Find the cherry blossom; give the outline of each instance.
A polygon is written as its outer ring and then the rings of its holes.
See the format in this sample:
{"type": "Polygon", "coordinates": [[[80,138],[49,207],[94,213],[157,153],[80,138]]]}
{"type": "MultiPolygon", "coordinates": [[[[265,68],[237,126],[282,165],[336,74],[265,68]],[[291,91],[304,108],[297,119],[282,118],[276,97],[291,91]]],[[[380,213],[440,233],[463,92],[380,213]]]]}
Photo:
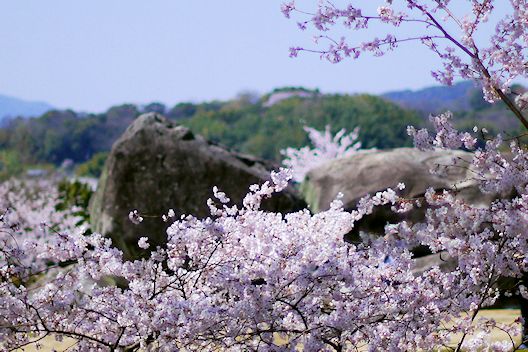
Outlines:
{"type": "Polygon", "coordinates": [[[290,148],[280,151],[284,156],[283,165],[292,170],[293,176],[293,180],[297,182],[302,182],[309,171],[314,168],[334,159],[346,157],[355,154],[361,147],[361,142],[357,141],[359,133],[359,128],[355,128],[351,133],[347,134],[345,128],[339,131],[333,137],[328,124],[325,129],[324,133],[316,130],[310,127],[303,127],[307,133],[313,148],[306,146],[299,149],[290,148]]]}
{"type": "Polygon", "coordinates": [[[358,59],[364,53],[371,53],[376,56],[381,56],[405,43],[412,42],[419,42],[435,53],[442,61],[442,68],[432,72],[434,78],[443,84],[451,85],[456,78],[475,80],[482,86],[485,98],[489,102],[503,100],[523,125],[528,129],[528,122],[521,112],[525,104],[510,98],[510,85],[515,79],[526,76],[528,72],[528,11],[528,2],[524,0],[498,1],[492,0],[471,0],[459,1],[466,4],[466,12],[455,12],[449,1],[438,0],[372,1],[363,3],[346,0],[343,5],[338,5],[334,2],[323,0],[311,8],[299,7],[293,2],[283,5],[283,12],[289,18],[294,14],[301,18],[303,31],[311,24],[313,29],[318,33],[315,38],[322,47],[310,48],[294,47],[289,51],[294,58],[302,51],[315,52],[328,61],[336,63],[348,58],[358,59]],[[343,27],[349,30],[380,30],[378,24],[385,25],[390,33],[383,37],[374,36],[370,41],[356,42],[340,35],[337,39],[332,34],[334,30],[343,27]],[[495,33],[486,42],[476,38],[480,28],[490,25],[490,17],[495,25],[495,33]],[[496,7],[508,7],[504,17],[498,17],[496,7]],[[407,31],[399,29],[405,25],[407,31]]]}
{"type": "MultiPolygon", "coordinates": [[[[523,237],[528,227],[526,185],[504,180],[506,170],[490,172],[488,163],[497,162],[500,144],[491,140],[484,150],[477,149],[472,164],[484,189],[504,191],[508,184],[518,187],[519,196],[494,202],[489,208],[473,207],[448,192],[427,191],[423,200],[428,206],[425,222],[386,224],[385,233],[375,237],[365,234],[363,243],[351,244],[344,240],[356,223],[379,206],[410,204],[391,189],[363,198],[353,211],[345,211],[338,196],[328,211],[312,214],[307,210],[284,215],[260,210],[262,200],[285,188],[293,175],[287,168],[271,174],[269,183],[251,186],[241,208],[231,204],[228,196],[215,187],[215,198],[208,201],[212,216],[200,220],[190,215],[174,221],[167,231],[167,246],[154,249],[149,258],[132,262],[123,260],[122,253],[111,246],[111,240],[96,234],[85,236],[76,230],[56,233],[42,247],[23,242],[18,252],[4,243],[0,287],[0,348],[8,350],[22,346],[45,336],[71,337],[77,340],[74,350],[136,350],[143,348],[161,350],[291,350],[302,346],[305,351],[353,350],[367,345],[370,350],[392,350],[488,348],[495,350],[511,350],[518,347],[510,341],[492,344],[480,335],[498,327],[512,336],[520,334],[518,325],[507,326],[488,319],[472,325],[479,310],[495,302],[501,290],[518,291],[517,287],[499,287],[502,277],[522,277],[527,265],[525,255],[528,243],[523,237]],[[435,266],[419,274],[414,272],[411,249],[418,245],[428,246],[432,252],[441,252],[457,260],[457,270],[444,273],[435,266]],[[20,260],[30,253],[47,264],[38,269],[20,260]],[[464,335],[453,347],[450,340],[456,332],[464,335]],[[108,284],[115,276],[125,283],[120,286],[108,284]]],[[[430,138],[430,146],[462,145],[466,136],[451,128],[449,119],[444,116],[435,126],[440,137],[430,138]]],[[[515,167],[525,167],[528,161],[522,149],[513,147],[515,167]]],[[[14,234],[3,218],[2,239],[14,234]]],[[[142,238],[137,245],[147,248],[148,239],[142,238]]]]}

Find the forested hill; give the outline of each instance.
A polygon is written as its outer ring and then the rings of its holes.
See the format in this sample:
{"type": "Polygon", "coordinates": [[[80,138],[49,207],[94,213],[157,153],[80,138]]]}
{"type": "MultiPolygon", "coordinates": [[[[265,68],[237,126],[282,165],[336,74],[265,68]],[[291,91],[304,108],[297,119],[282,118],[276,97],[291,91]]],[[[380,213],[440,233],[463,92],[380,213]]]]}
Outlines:
{"type": "MultiPolygon", "coordinates": [[[[37,164],[58,165],[68,159],[77,164],[88,163],[83,165],[85,173],[97,174],[105,159],[105,153],[109,151],[113,143],[136,117],[145,112],[159,112],[213,141],[243,152],[251,153],[266,159],[281,160],[280,150],[289,146],[296,147],[308,144],[307,138],[302,126],[310,126],[322,130],[327,124],[331,125],[334,133],[343,127],[350,131],[356,126],[360,127],[360,138],[365,148],[376,147],[380,149],[407,146],[412,143],[405,130],[408,125],[422,126],[427,124],[427,114],[453,110],[457,127],[468,130],[477,125],[487,128],[494,133],[505,131],[515,136],[520,126],[502,104],[490,105],[483,100],[481,91],[471,83],[462,83],[451,87],[435,87],[417,91],[405,91],[389,93],[381,97],[369,95],[331,95],[300,88],[287,88],[279,89],[260,97],[244,93],[233,100],[198,103],[182,103],[170,108],[158,103],[141,106],[127,104],[113,107],[101,114],[88,114],[67,110],[52,110],[35,119],[18,118],[10,121],[0,129],[0,178],[23,171],[24,167],[37,164]]],[[[522,86],[515,89],[522,91],[522,86]]]]}
{"type": "Polygon", "coordinates": [[[418,90],[405,90],[389,92],[381,96],[404,107],[428,113],[438,113],[444,110],[459,111],[471,110],[474,104],[481,104],[482,95],[479,89],[474,82],[465,81],[454,84],[452,87],[440,86],[430,87],[418,90]]]}
{"type": "Polygon", "coordinates": [[[103,159],[100,153],[109,151],[113,143],[133,120],[142,113],[155,111],[164,114],[175,122],[190,127],[194,132],[239,151],[250,153],[268,159],[280,160],[280,149],[290,146],[298,147],[307,144],[307,138],[302,126],[311,126],[322,130],[329,123],[334,132],[342,128],[350,130],[357,126],[361,128],[360,137],[364,147],[389,148],[410,145],[411,141],[406,134],[406,127],[411,124],[420,125],[422,121],[417,114],[378,97],[367,95],[327,95],[303,89],[276,90],[262,97],[243,95],[229,101],[216,101],[197,104],[181,103],[171,108],[155,103],[142,107],[128,104],[114,107],[101,114],[80,114],[70,110],[62,111],[50,111],[37,118],[12,120],[6,127],[0,129],[0,172],[17,165],[49,164],[60,165],[66,158],[78,163],[83,163],[95,156],[99,165],[103,159]]]}
{"type": "MultiPolygon", "coordinates": [[[[485,127],[494,133],[515,133],[520,127],[520,125],[506,106],[500,102],[493,104],[488,103],[483,99],[483,95],[480,87],[474,82],[465,81],[457,83],[452,86],[440,86],[430,87],[414,91],[410,90],[396,91],[383,94],[382,97],[399,105],[404,108],[417,111],[423,117],[427,117],[430,113],[437,114],[448,110],[452,112],[459,128],[465,129],[469,129],[476,124],[481,127],[485,127]]],[[[514,100],[516,95],[525,92],[526,88],[520,85],[513,85],[511,96],[514,100]]]]}

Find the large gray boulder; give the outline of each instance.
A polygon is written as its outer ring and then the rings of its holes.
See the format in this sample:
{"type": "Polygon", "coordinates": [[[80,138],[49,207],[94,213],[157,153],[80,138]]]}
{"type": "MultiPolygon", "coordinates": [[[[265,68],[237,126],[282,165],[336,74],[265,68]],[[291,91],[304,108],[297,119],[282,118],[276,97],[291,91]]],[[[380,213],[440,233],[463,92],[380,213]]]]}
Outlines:
{"type": "MultiPolygon", "coordinates": [[[[396,189],[398,183],[403,182],[406,187],[397,194],[409,199],[422,196],[430,186],[437,190],[446,189],[457,190],[457,196],[477,206],[488,206],[496,195],[481,193],[474,179],[474,174],[468,166],[473,154],[462,151],[439,150],[435,151],[421,151],[414,148],[400,148],[391,150],[366,150],[346,158],[333,160],[309,172],[300,188],[311,210],[317,212],[327,209],[340,191],[343,195],[344,208],[353,210],[360,198],[390,188],[396,189]],[[443,170],[441,176],[429,172],[439,167],[443,170]]],[[[359,241],[361,232],[382,235],[386,223],[394,223],[405,220],[411,223],[424,220],[425,208],[419,208],[403,214],[393,212],[389,206],[375,208],[373,213],[355,224],[353,231],[347,235],[347,239],[352,242],[359,241]]],[[[428,254],[427,248],[414,248],[415,255],[419,256],[428,254]]]]}
{"type": "Polygon", "coordinates": [[[459,196],[477,205],[489,204],[494,195],[483,195],[478,189],[473,179],[474,175],[468,167],[473,154],[462,151],[423,151],[413,148],[399,148],[390,150],[368,150],[359,152],[349,157],[333,160],[309,172],[301,187],[305,199],[314,213],[328,209],[339,192],[343,193],[344,208],[353,209],[360,197],[390,188],[396,189],[398,182],[403,182],[406,188],[398,193],[405,197],[416,197],[424,194],[428,187],[436,189],[452,189],[457,190],[459,196]],[[431,174],[431,170],[448,165],[442,175],[431,174]]]}
{"type": "MultiPolygon", "coordinates": [[[[269,179],[269,165],[251,156],[239,154],[207,141],[202,137],[194,134],[187,128],[175,125],[159,114],[151,113],[140,116],[113,145],[95,194],[90,203],[90,210],[92,229],[112,238],[114,245],[123,250],[127,258],[135,258],[142,254],[137,245],[137,240],[143,236],[148,236],[152,248],[165,242],[167,224],[161,220],[161,215],[166,214],[169,209],[174,209],[178,218],[182,214],[190,214],[200,218],[208,217],[209,211],[205,201],[212,196],[212,186],[217,186],[229,196],[233,202],[240,205],[251,184],[261,184],[269,179]],[[129,212],[136,209],[143,215],[144,221],[138,225],[132,224],[128,217],[129,212]]],[[[263,202],[263,209],[281,212],[288,212],[303,209],[306,205],[291,189],[263,202]]]]}
{"type": "Polygon", "coordinates": [[[419,276],[432,268],[437,266],[441,271],[446,272],[454,271],[457,267],[457,260],[448,254],[444,252],[439,252],[441,253],[436,253],[417,258],[414,259],[413,264],[411,270],[415,276],[419,276]]]}

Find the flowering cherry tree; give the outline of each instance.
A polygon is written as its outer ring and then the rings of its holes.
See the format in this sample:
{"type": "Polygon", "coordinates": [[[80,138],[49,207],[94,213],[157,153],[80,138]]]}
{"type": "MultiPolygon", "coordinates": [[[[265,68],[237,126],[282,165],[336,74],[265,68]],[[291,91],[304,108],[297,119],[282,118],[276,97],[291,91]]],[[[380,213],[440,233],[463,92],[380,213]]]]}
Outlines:
{"type": "Polygon", "coordinates": [[[292,179],[297,182],[302,182],[309,171],[314,168],[324,163],[334,159],[350,156],[357,152],[361,146],[361,142],[357,141],[359,132],[359,128],[355,128],[351,133],[347,134],[345,129],[342,129],[333,137],[328,124],[325,129],[324,133],[310,127],[303,127],[307,133],[313,148],[306,146],[299,149],[288,148],[280,152],[285,156],[282,164],[292,171],[292,179]]]}
{"type": "MultiPolygon", "coordinates": [[[[502,292],[528,295],[523,278],[528,268],[528,155],[523,145],[497,137],[486,141],[484,148],[476,148],[477,133],[459,133],[451,124],[449,113],[431,118],[435,131],[408,129],[420,149],[463,147],[475,153],[468,165],[483,192],[495,192],[505,195],[487,207],[476,207],[456,197],[456,192],[428,190],[422,199],[403,199],[392,188],[361,199],[355,210],[345,211],[338,197],[327,211],[312,215],[307,209],[286,215],[260,210],[262,200],[285,188],[292,176],[290,169],[271,173],[269,182],[251,186],[241,204],[235,204],[217,187],[208,203],[211,216],[202,220],[186,214],[177,220],[171,211],[162,218],[172,221],[165,246],[151,249],[147,237],[138,240],[138,247],[151,253],[141,260],[127,262],[107,237],[76,230],[66,225],[39,237],[32,235],[32,227],[18,226],[35,221],[5,214],[0,219],[0,350],[12,351],[51,336],[58,340],[69,337],[76,341],[69,350],[86,351],[135,351],[142,350],[251,351],[353,351],[366,348],[372,351],[452,350],[509,351],[519,349],[519,324],[506,324],[476,316],[482,308],[494,303],[502,292]],[[344,237],[359,221],[380,206],[390,205],[395,212],[405,212],[417,207],[427,208],[424,221],[387,224],[383,233],[376,237],[364,234],[362,243],[349,244],[344,237]],[[456,269],[444,273],[436,266],[417,273],[411,250],[420,245],[455,261],[456,269]],[[507,333],[508,340],[495,342],[485,338],[493,328],[507,333]],[[109,278],[120,278],[121,285],[109,285],[109,278]],[[509,143],[510,156],[500,152],[509,143]],[[512,283],[502,278],[517,278],[512,283]]],[[[420,40],[444,57],[446,65],[438,75],[448,83],[455,72],[480,80],[489,99],[503,98],[522,122],[522,110],[506,95],[508,81],[525,73],[518,62],[524,62],[526,9],[524,0],[511,0],[513,15],[499,22],[491,49],[476,49],[471,35],[493,10],[493,1],[468,1],[473,14],[458,21],[464,37],[457,42],[441,23],[458,19],[449,10],[449,1],[405,1],[398,2],[404,9],[396,13],[396,1],[386,1],[374,17],[364,16],[359,8],[348,6],[343,11],[324,1],[308,22],[300,22],[302,29],[311,21],[319,30],[326,30],[342,18],[350,28],[364,28],[373,20],[395,26],[407,21],[441,34],[422,36],[420,40]],[[479,55],[465,62],[451,49],[435,44],[441,39],[454,44],[463,55],[479,55]]],[[[402,41],[395,38],[354,48],[339,40],[321,53],[335,62],[348,55],[356,57],[361,50],[379,52],[402,41]]],[[[29,209],[47,206],[38,197],[27,199],[29,209]]],[[[141,222],[141,210],[132,211],[130,217],[133,222],[141,222]]],[[[293,3],[282,6],[287,16],[297,9],[293,3]]],[[[0,192],[11,192],[2,185],[0,192]]]]}
{"type": "Polygon", "coordinates": [[[297,47],[290,48],[291,56],[297,56],[300,51],[309,51],[316,52],[331,62],[339,62],[346,58],[358,59],[363,53],[371,53],[376,56],[380,56],[396,48],[403,43],[416,41],[421,43],[438,55],[444,64],[441,69],[431,72],[440,83],[450,85],[456,77],[475,80],[481,84],[486,100],[492,102],[503,100],[523,125],[528,129],[528,122],[523,115],[520,107],[508,95],[511,82],[518,77],[527,75],[528,17],[526,0],[472,0],[458,1],[466,6],[467,13],[458,14],[453,11],[452,0],[403,0],[369,1],[370,6],[363,4],[359,1],[344,1],[344,6],[336,6],[332,1],[322,0],[313,10],[300,8],[292,1],[282,5],[282,11],[288,19],[294,12],[299,15],[298,27],[305,31],[310,24],[319,33],[313,39],[323,47],[314,49],[297,47]],[[337,39],[332,37],[332,29],[341,26],[354,31],[367,30],[377,24],[386,25],[391,32],[383,38],[375,37],[369,41],[357,43],[342,37],[337,39]],[[502,18],[497,19],[495,33],[489,38],[489,42],[481,46],[477,38],[478,31],[493,17],[496,6],[508,7],[509,13],[502,18]],[[404,26],[415,30],[413,36],[399,36],[400,29],[404,26]]]}
{"type": "MultiPolygon", "coordinates": [[[[353,245],[343,240],[356,221],[371,213],[376,206],[392,204],[395,211],[406,211],[417,204],[416,200],[401,199],[392,188],[362,199],[355,211],[344,211],[338,198],[328,211],[313,215],[306,210],[284,216],[260,210],[261,200],[284,188],[291,177],[289,169],[271,174],[271,182],[252,186],[241,206],[232,205],[227,195],[215,188],[215,198],[208,201],[212,217],[200,220],[188,215],[174,220],[168,231],[167,247],[154,249],[149,258],[132,262],[123,261],[121,252],[111,246],[111,241],[97,234],[85,236],[79,232],[67,231],[51,236],[40,246],[12,230],[15,224],[3,217],[0,295],[0,347],[9,351],[51,335],[60,341],[65,335],[78,341],[71,349],[82,351],[155,349],[160,350],[279,350],[330,351],[353,350],[367,345],[371,350],[462,349],[485,348],[496,351],[508,351],[519,347],[512,338],[520,332],[517,325],[509,326],[490,320],[480,321],[478,328],[472,324],[479,310],[497,299],[500,289],[525,291],[523,287],[499,287],[501,277],[521,277],[526,267],[527,240],[522,240],[528,227],[526,185],[519,180],[527,166],[528,160],[523,150],[513,146],[514,162],[505,168],[507,162],[498,151],[500,140],[488,141],[485,149],[475,151],[476,156],[472,164],[483,188],[504,191],[516,186],[523,196],[495,201],[489,209],[475,208],[457,199],[452,193],[429,190],[421,202],[430,205],[425,223],[387,224],[383,238],[365,238],[364,243],[353,245]],[[418,275],[414,274],[411,248],[420,244],[458,259],[458,268],[450,273],[433,268],[418,275]],[[480,336],[494,328],[504,330],[513,340],[491,343],[480,336]],[[124,287],[103,284],[107,276],[120,277],[127,282],[124,287]],[[22,259],[32,255],[43,263],[37,269],[22,259]],[[461,333],[463,337],[452,346],[451,335],[461,333]]],[[[467,143],[468,137],[453,130],[446,115],[435,118],[438,131],[435,138],[422,131],[416,132],[423,147],[454,147],[467,143]]],[[[138,247],[148,249],[148,239],[140,238],[138,247]]]]}
{"type": "MultiPolygon", "coordinates": [[[[430,0],[374,1],[369,5],[346,0],[343,5],[337,5],[333,2],[323,0],[311,9],[298,8],[293,0],[282,5],[282,12],[288,19],[294,14],[299,18],[298,25],[301,30],[306,30],[311,26],[317,33],[314,39],[319,48],[292,47],[290,53],[294,58],[301,51],[317,52],[323,58],[335,63],[347,58],[357,59],[364,53],[369,52],[378,57],[406,42],[418,41],[434,52],[442,61],[442,68],[431,73],[440,83],[451,85],[455,77],[476,80],[482,87],[485,99],[490,102],[501,100],[505,103],[524,127],[528,129],[528,124],[523,112],[528,106],[526,94],[519,94],[510,90],[510,85],[514,79],[528,76],[528,60],[527,56],[528,34],[527,27],[528,21],[527,2],[514,0],[501,2],[490,0],[470,0],[456,3],[465,7],[467,13],[457,14],[450,0],[430,0]],[[367,30],[384,26],[389,29],[389,34],[382,38],[376,37],[366,42],[355,42],[343,36],[338,39],[332,36],[332,30],[342,26],[352,31],[367,30]],[[477,39],[480,30],[491,20],[496,22],[495,31],[487,43],[477,39]],[[497,19],[496,6],[509,9],[506,16],[497,19]],[[402,35],[401,27],[415,30],[414,35],[402,35]],[[516,99],[510,97],[517,94],[516,99]]],[[[515,163],[497,151],[502,142],[500,136],[486,144],[486,151],[477,150],[472,165],[483,192],[501,191],[505,195],[514,193],[515,197],[522,197],[525,192],[527,169],[519,165],[513,165],[522,158],[524,146],[513,143],[510,147],[515,163]],[[495,160],[484,157],[494,148],[495,160]],[[493,181],[485,181],[491,174],[493,181]],[[503,175],[496,180],[497,173],[503,175]]],[[[461,148],[472,149],[477,139],[468,133],[458,133],[449,122],[450,114],[431,118],[437,133],[434,137],[425,130],[417,131],[411,127],[408,133],[414,137],[416,148],[461,148]]],[[[518,232],[518,241],[525,242],[524,233],[518,232]]],[[[521,267],[516,277],[523,276],[526,270],[521,267]]],[[[528,312],[525,302],[522,307],[525,319],[528,312]]],[[[520,292],[525,296],[526,290],[521,286],[520,292]]],[[[517,255],[524,258],[524,254],[517,255]]]]}
{"type": "MultiPolygon", "coordinates": [[[[409,350],[449,345],[450,334],[460,331],[470,334],[473,330],[470,318],[484,305],[493,302],[498,292],[494,284],[501,275],[515,275],[523,259],[519,255],[524,249],[513,235],[506,237],[500,246],[482,241],[494,234],[486,225],[496,213],[490,211],[487,215],[453,200],[451,195],[428,192],[425,200],[438,207],[431,213],[428,226],[401,224],[387,226],[387,237],[368,241],[356,246],[345,243],[344,236],[356,222],[378,205],[402,203],[394,190],[388,190],[362,200],[356,211],[344,211],[338,198],[328,211],[313,215],[306,210],[284,216],[259,210],[261,200],[284,188],[292,174],[285,170],[273,174],[271,182],[252,187],[240,208],[230,204],[229,197],[215,189],[216,200],[210,200],[211,217],[202,221],[189,215],[174,222],[168,231],[168,246],[153,251],[149,259],[131,262],[123,261],[121,252],[111,247],[110,240],[96,234],[89,236],[66,232],[50,238],[41,249],[31,239],[17,239],[17,250],[3,250],[0,310],[0,346],[9,350],[51,334],[59,340],[66,336],[80,340],[74,348],[78,350],[136,350],[142,346],[162,350],[215,350],[222,348],[237,350],[292,350],[300,346],[306,351],[347,350],[368,344],[374,349],[409,350]],[[433,268],[416,278],[411,271],[412,259],[408,248],[418,243],[426,244],[437,250],[446,250],[454,257],[464,256],[459,270],[447,274],[433,268]],[[38,269],[19,261],[20,257],[31,253],[48,263],[38,269]],[[118,276],[127,280],[127,287],[97,285],[106,276],[118,276]],[[446,219],[456,222],[460,217],[466,221],[442,233],[446,219]],[[475,233],[473,237],[466,236],[459,226],[471,227],[475,233]],[[453,316],[463,312],[471,312],[466,318],[453,320],[453,316]],[[491,261],[482,263],[481,251],[485,249],[491,261]],[[44,271],[48,277],[36,280],[44,271]],[[454,327],[443,328],[450,321],[454,327]]],[[[486,320],[485,330],[497,326],[513,335],[516,329],[486,320]]],[[[4,219],[3,239],[16,237],[8,220],[4,219]]],[[[492,348],[507,350],[515,347],[510,343],[499,343],[492,348]]],[[[147,248],[146,240],[141,238],[138,245],[147,248]]],[[[463,347],[481,342],[470,340],[463,347]]],[[[520,213],[519,209],[503,209],[520,213]]]]}

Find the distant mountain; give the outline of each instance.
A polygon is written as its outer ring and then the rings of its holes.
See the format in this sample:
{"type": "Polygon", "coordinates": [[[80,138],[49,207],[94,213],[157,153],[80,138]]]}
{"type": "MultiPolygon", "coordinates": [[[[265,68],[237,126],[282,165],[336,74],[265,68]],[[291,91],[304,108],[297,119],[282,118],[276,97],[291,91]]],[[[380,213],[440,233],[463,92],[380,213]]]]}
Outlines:
{"type": "Polygon", "coordinates": [[[46,103],[40,102],[36,102],[28,101],[16,98],[3,95],[0,95],[0,121],[4,120],[3,119],[21,116],[26,117],[34,117],[39,116],[48,111],[54,109],[54,107],[46,103]]]}
{"type": "MultiPolygon", "coordinates": [[[[519,130],[520,126],[517,120],[509,109],[501,102],[491,104],[485,101],[481,90],[474,82],[466,81],[449,86],[436,86],[414,91],[410,90],[396,91],[382,94],[381,97],[399,105],[404,108],[415,110],[423,117],[448,111],[453,112],[455,122],[458,128],[469,130],[476,125],[492,130],[496,133],[514,133],[519,130]]],[[[518,93],[526,91],[526,88],[520,85],[513,85],[512,90],[518,93]]]]}
{"type": "Polygon", "coordinates": [[[465,81],[449,86],[436,86],[414,91],[408,90],[389,92],[382,95],[382,97],[395,103],[403,107],[420,111],[426,113],[436,113],[447,110],[456,111],[466,111],[472,109],[475,99],[478,99],[480,90],[473,82],[465,81]]]}

